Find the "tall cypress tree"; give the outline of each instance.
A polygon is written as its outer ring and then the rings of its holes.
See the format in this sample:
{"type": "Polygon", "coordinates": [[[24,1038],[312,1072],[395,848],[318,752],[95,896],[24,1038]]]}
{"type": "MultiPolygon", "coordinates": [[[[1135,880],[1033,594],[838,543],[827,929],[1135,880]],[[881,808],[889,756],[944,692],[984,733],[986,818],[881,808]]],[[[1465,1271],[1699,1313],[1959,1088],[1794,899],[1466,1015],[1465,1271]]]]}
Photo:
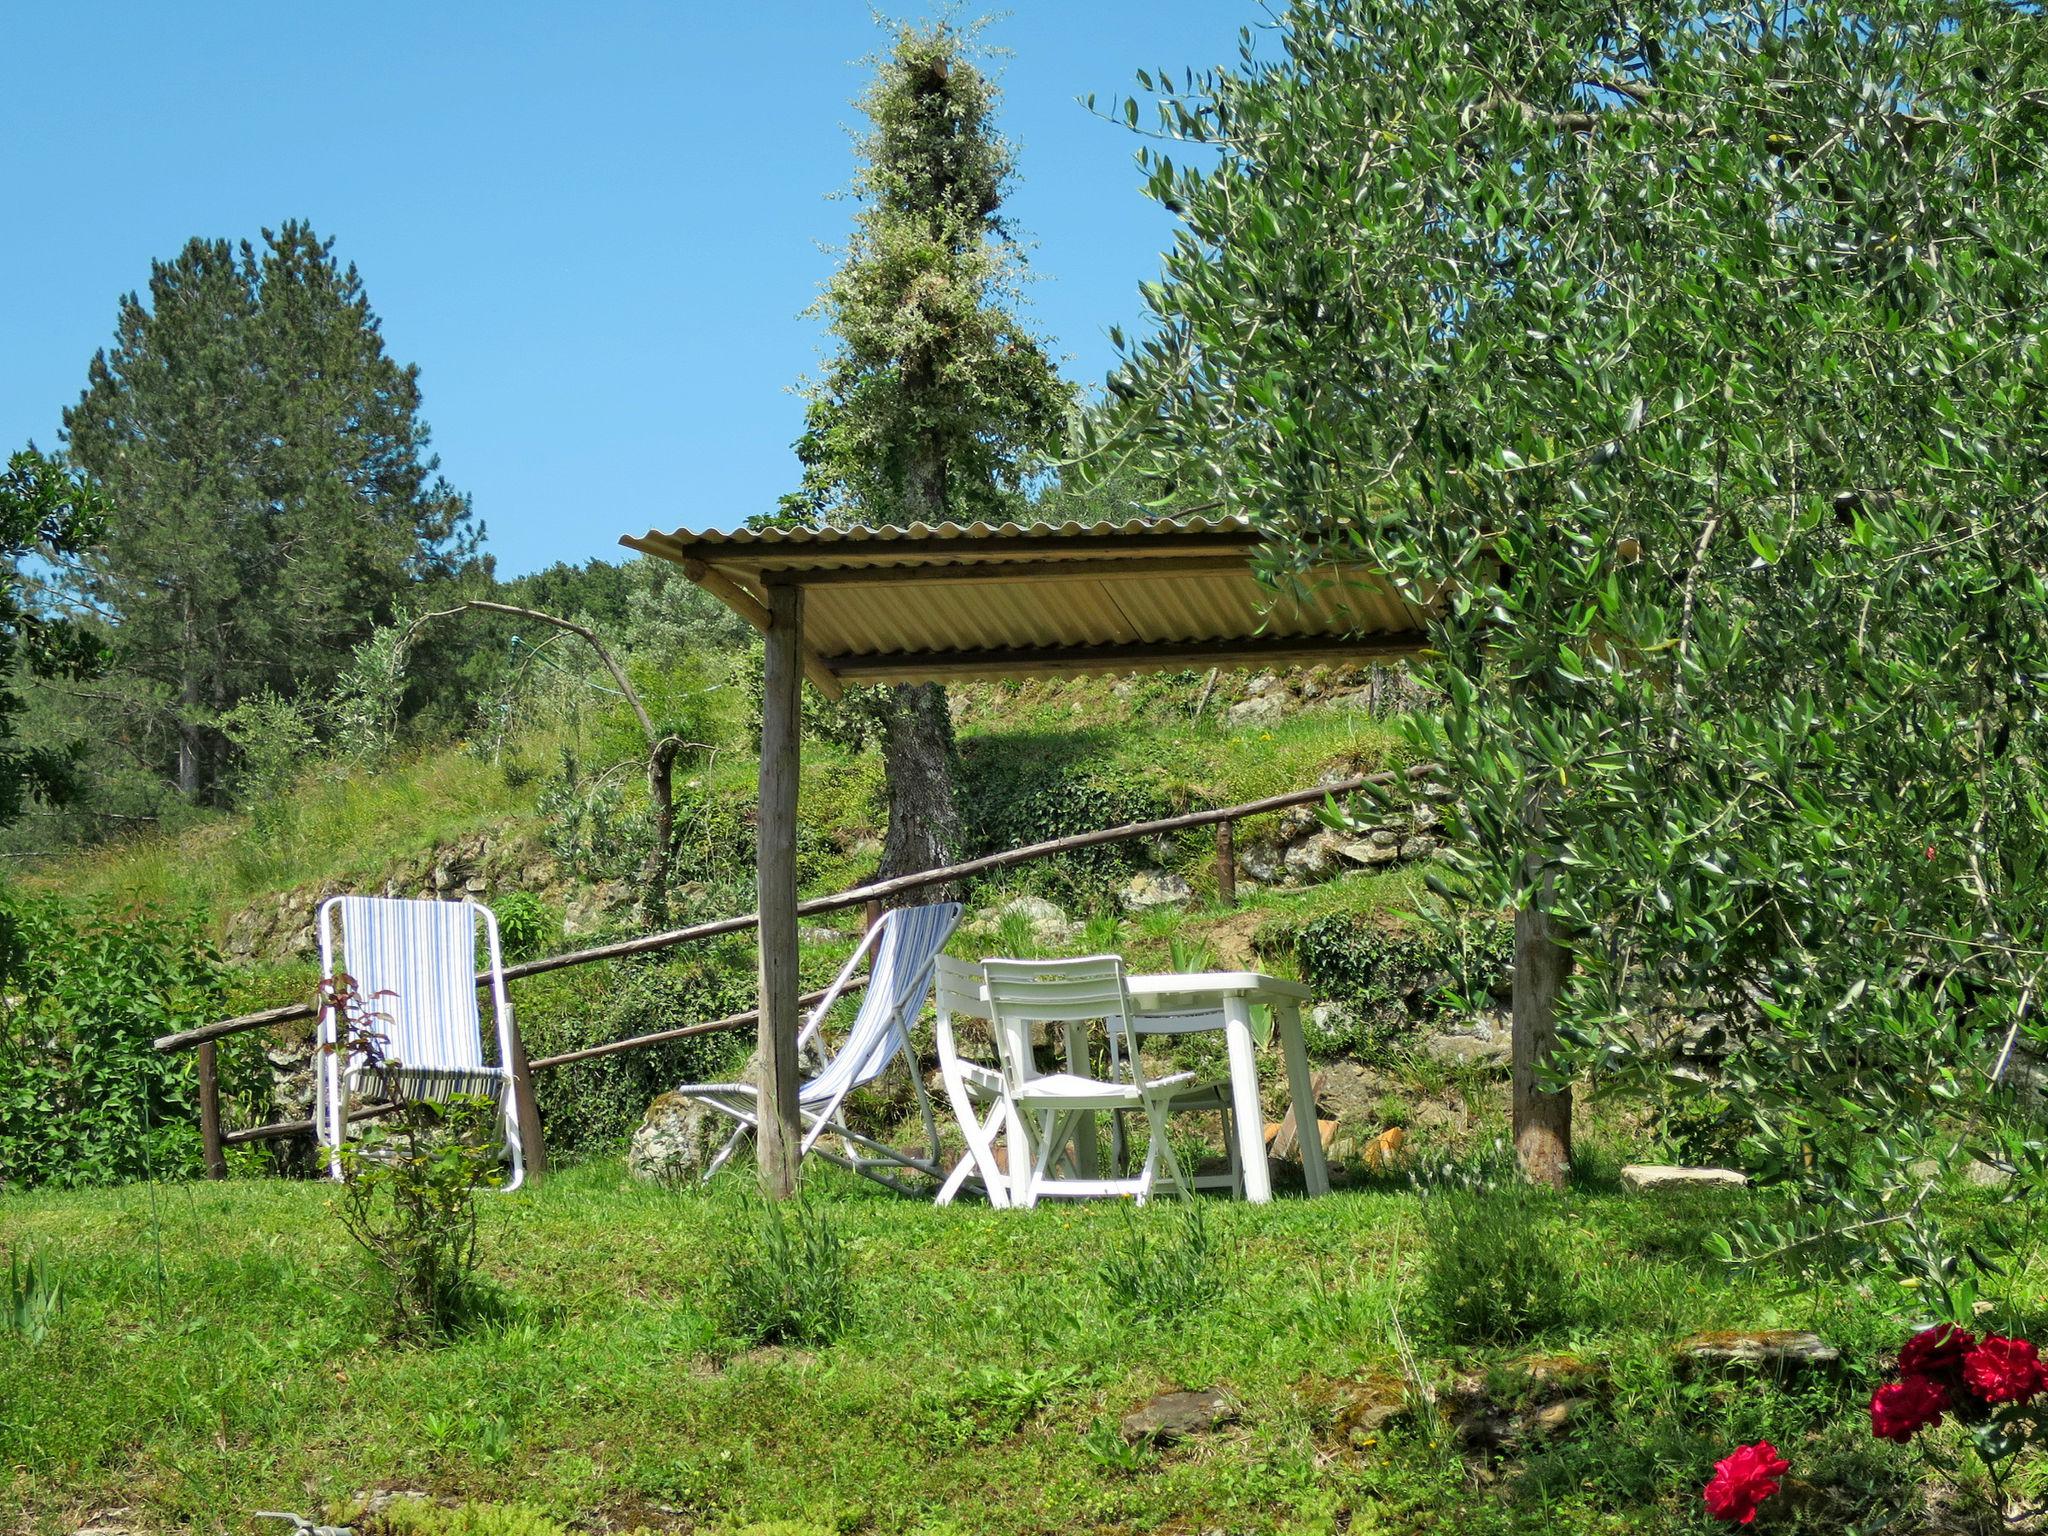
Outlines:
{"type": "MultiPolygon", "coordinates": [[[[843,262],[817,305],[839,344],[822,377],[814,383],[798,454],[804,466],[802,488],[784,501],[784,512],[805,520],[880,525],[998,520],[1021,515],[1029,480],[1044,467],[1073,400],[1042,344],[1015,313],[1023,257],[999,210],[1015,169],[1015,151],[994,125],[999,93],[971,56],[971,39],[939,23],[930,27],[899,26],[860,105],[871,125],[857,144],[863,164],[853,187],[861,209],[843,262]]],[[[939,685],[900,685],[870,698],[882,739],[891,806],[882,873],[894,875],[943,864],[958,847],[958,818],[952,786],[952,732],[945,692],[939,685]]]]}
{"type": "Polygon", "coordinates": [[[122,512],[77,578],[85,596],[113,616],[117,668],[149,684],[156,709],[176,719],[178,787],[192,797],[211,790],[220,765],[213,717],[260,687],[288,693],[327,686],[357,640],[390,615],[395,598],[417,578],[450,574],[472,559],[481,536],[466,501],[440,476],[419,411],[418,370],[389,358],[357,271],[336,261],[332,243],[296,221],[263,233],[262,246],[195,239],[172,261],[153,264],[146,303],[133,292],[121,299],[114,347],[94,356],[81,402],[64,414],[69,457],[105,485],[122,512]]]}

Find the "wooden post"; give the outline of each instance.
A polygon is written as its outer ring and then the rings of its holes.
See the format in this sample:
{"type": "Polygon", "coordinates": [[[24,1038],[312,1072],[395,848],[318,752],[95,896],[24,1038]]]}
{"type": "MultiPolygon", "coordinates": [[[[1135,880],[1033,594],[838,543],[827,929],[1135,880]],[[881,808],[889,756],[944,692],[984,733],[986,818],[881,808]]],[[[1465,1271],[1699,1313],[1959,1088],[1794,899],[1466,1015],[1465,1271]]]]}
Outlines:
{"type": "Polygon", "coordinates": [[[548,1174],[548,1160],[542,1125],[532,1084],[530,1065],[515,1011],[512,1017],[510,1032],[510,1058],[506,1065],[512,1073],[511,1091],[513,1095],[514,1120],[520,1138],[527,1184],[537,1183],[548,1174]]]}
{"type": "Polygon", "coordinates": [[[205,1177],[211,1180],[223,1180],[228,1177],[221,1123],[216,1041],[207,1040],[198,1047],[197,1066],[200,1123],[205,1177]]]}
{"type": "Polygon", "coordinates": [[[758,1050],[759,1123],[755,1141],[761,1189],[765,1198],[781,1200],[795,1193],[800,1155],[797,1043],[799,1029],[796,846],[801,721],[802,589],[788,583],[768,585],[769,627],[765,635],[764,684],[757,830],[759,995],[758,1050]]]}
{"type": "Polygon", "coordinates": [[[1216,866],[1219,902],[1224,908],[1234,908],[1236,904],[1235,871],[1234,826],[1228,819],[1216,823],[1216,866]]]}
{"type": "Polygon", "coordinates": [[[1544,907],[1555,879],[1544,867],[1542,847],[1544,816],[1540,789],[1531,789],[1524,801],[1522,831],[1530,843],[1524,870],[1532,889],[1530,901],[1516,913],[1512,995],[1511,1071],[1513,1128],[1519,1168],[1528,1181],[1559,1189],[1566,1187],[1571,1163],[1572,1097],[1569,1087],[1553,1093],[1540,1090],[1537,1074],[1555,1047],[1557,1000],[1570,964],[1571,952],[1558,942],[1554,922],[1544,907]]]}
{"type": "Polygon", "coordinates": [[[865,904],[863,932],[872,932],[880,921],[884,913],[883,903],[878,899],[871,899],[865,904]]]}

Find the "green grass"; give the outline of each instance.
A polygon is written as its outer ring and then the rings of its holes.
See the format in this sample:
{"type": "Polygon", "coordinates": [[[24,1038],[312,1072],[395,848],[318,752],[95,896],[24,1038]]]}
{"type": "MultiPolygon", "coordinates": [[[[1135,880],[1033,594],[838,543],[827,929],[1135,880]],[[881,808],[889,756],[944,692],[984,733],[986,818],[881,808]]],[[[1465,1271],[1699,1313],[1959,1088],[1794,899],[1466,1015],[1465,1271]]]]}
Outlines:
{"type": "MultiPolygon", "coordinates": [[[[0,1336],[0,1529],[70,1533],[91,1511],[125,1505],[138,1528],[241,1532],[254,1508],[345,1514],[359,1494],[394,1487],[521,1510],[415,1524],[414,1530],[648,1529],[719,1532],[784,1519],[825,1532],[1657,1532],[1707,1530],[1696,1496],[1715,1459],[1737,1443],[1770,1435],[1811,1489],[1771,1510],[1772,1529],[1840,1530],[1844,1514],[1900,1505],[1924,1474],[1912,1456],[1871,1442],[1860,1405],[1898,1318],[1848,1287],[1786,1297],[1704,1259],[1700,1240],[1750,1196],[1655,1201],[1590,1190],[1563,1198],[1548,1225],[1577,1294],[1569,1318],[1527,1345],[1478,1349],[1432,1335],[1415,1301],[1429,1202],[1393,1188],[1256,1207],[1209,1204],[1204,1245],[1222,1296],[1150,1317],[1130,1303],[1134,1220],[1162,1253],[1184,1248],[1185,1218],[1168,1202],[1142,1213],[1106,1203],[1025,1213],[933,1208],[827,1176],[811,1185],[849,1254],[854,1320],[836,1342],[812,1349],[748,1349],[724,1335],[718,1266],[740,1216],[733,1190],[669,1192],[630,1183],[614,1161],[594,1161],[484,1208],[488,1275],[510,1296],[511,1322],[434,1349],[379,1344],[359,1267],[318,1185],[266,1182],[0,1196],[0,1246],[33,1254],[63,1283],[64,1305],[39,1342],[0,1336]],[[1571,1434],[1486,1469],[1462,1459],[1432,1422],[1361,1437],[1342,1431],[1348,1381],[1399,1378],[1398,1315],[1432,1384],[1536,1350],[1602,1362],[1609,1384],[1571,1434]],[[1693,1329],[1811,1325],[1848,1352],[1845,1379],[1792,1392],[1753,1383],[1680,1385],[1668,1346],[1693,1329]],[[1238,1426],[1156,1453],[1118,1453],[1105,1426],[1161,1389],[1219,1387],[1243,1406],[1238,1426]]],[[[2016,1270],[2037,1311],[2046,1269],[2016,1270]]]]}

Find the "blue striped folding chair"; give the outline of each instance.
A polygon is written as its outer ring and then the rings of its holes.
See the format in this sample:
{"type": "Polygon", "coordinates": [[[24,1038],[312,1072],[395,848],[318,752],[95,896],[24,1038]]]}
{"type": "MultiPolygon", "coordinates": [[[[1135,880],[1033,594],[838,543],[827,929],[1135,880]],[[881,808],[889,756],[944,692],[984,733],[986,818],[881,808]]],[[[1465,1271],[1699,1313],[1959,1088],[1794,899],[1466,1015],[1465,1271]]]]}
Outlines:
{"type": "MultiPolygon", "coordinates": [[[[897,1176],[910,1171],[943,1181],[936,1121],[909,1035],[931,987],[934,962],[958,924],[962,909],[956,902],[890,910],[872,927],[810,1017],[798,1040],[799,1059],[815,1069],[799,1088],[801,1155],[817,1154],[900,1191],[915,1192],[897,1176]],[[906,1068],[922,1119],[927,1143],[922,1151],[896,1148],[850,1128],[841,1118],[844,1104],[852,1090],[878,1080],[900,1059],[906,1068]],[[870,978],[855,1017],[838,1049],[828,1051],[823,1022],[865,959],[870,963],[870,978]],[[820,1145],[828,1137],[838,1146],[820,1145]]],[[[677,1091],[735,1121],[735,1130],[704,1172],[708,1180],[759,1127],[759,1089],[751,1082],[685,1085],[677,1091]]]]}
{"type": "MultiPolygon", "coordinates": [[[[512,1013],[504,979],[498,929],[494,915],[480,903],[339,896],[322,903],[318,916],[321,969],[328,982],[346,972],[382,1019],[384,1052],[409,1099],[440,1101],[457,1094],[478,1094],[498,1101],[510,1174],[502,1188],[509,1192],[523,1182],[524,1162],[512,1089],[512,1013]],[[478,922],[485,935],[496,1038],[496,1063],[486,1062],[476,975],[478,922]]],[[[341,1059],[332,1008],[321,1011],[316,1062],[315,1134],[327,1150],[330,1174],[339,1179],[348,1100],[364,1085],[365,1064],[359,1055],[341,1059]]]]}

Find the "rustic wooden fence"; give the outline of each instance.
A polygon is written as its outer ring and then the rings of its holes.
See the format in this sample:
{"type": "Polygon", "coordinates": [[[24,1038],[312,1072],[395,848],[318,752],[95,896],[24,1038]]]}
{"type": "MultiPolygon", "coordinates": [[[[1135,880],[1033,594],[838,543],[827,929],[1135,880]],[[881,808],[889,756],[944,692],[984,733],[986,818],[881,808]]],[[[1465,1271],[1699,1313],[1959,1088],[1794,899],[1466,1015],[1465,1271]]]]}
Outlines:
{"type": "MultiPolygon", "coordinates": [[[[1431,773],[1430,764],[1404,770],[1360,776],[1254,801],[1069,835],[804,901],[797,909],[805,917],[866,906],[873,917],[888,900],[917,890],[1087,848],[1212,825],[1215,829],[1219,901],[1236,905],[1235,823],[1249,818],[1431,773]]],[[[216,1041],[228,1036],[316,1017],[317,1007],[312,1002],[276,1007],[169,1034],[153,1042],[158,1051],[196,1050],[202,1139],[207,1177],[226,1177],[225,1147],[312,1133],[312,1120],[289,1121],[224,1132],[221,1123],[216,1041]]],[[[528,1061],[515,1024],[512,1067],[515,1109],[531,1177],[546,1171],[545,1144],[530,1081],[533,1073],[692,1036],[755,1024],[756,1009],[528,1061]]],[[[756,927],[758,914],[749,913],[505,966],[506,982],[576,966],[626,958],[756,927]]],[[[390,1108],[372,1104],[352,1113],[351,1120],[373,1118],[390,1108]]],[[[817,1003],[823,992],[801,997],[803,1007],[817,1003]]],[[[479,988],[490,984],[488,971],[476,977],[479,988]]]]}

